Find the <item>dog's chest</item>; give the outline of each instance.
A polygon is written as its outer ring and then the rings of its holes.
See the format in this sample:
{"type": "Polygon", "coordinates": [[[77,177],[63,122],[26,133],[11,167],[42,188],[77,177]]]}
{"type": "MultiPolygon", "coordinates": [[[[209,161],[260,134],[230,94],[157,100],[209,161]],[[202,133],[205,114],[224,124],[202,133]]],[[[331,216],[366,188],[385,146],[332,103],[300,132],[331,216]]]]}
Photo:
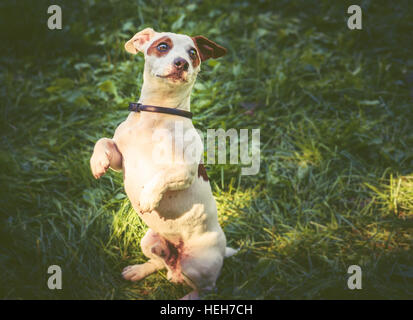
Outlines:
{"type": "Polygon", "coordinates": [[[124,129],[118,139],[118,147],[123,159],[124,180],[126,192],[127,190],[133,188],[135,193],[142,188],[144,184],[150,180],[159,170],[162,170],[161,165],[154,157],[159,146],[159,143],[154,142],[153,139],[156,133],[156,130],[145,126],[134,125],[124,129]]]}
{"type": "MultiPolygon", "coordinates": [[[[125,190],[132,203],[137,202],[142,189],[155,175],[160,174],[164,170],[174,166],[176,133],[174,123],[165,121],[138,121],[140,122],[123,127],[116,140],[123,159],[124,183],[125,190]]],[[[172,199],[176,195],[171,195],[172,199]]]]}

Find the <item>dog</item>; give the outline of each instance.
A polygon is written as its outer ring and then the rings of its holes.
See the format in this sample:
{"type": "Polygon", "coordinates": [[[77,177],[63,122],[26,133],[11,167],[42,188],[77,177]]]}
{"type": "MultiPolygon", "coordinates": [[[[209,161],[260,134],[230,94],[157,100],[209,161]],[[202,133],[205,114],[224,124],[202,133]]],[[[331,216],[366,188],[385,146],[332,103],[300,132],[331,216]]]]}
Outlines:
{"type": "Polygon", "coordinates": [[[192,122],[187,116],[190,112],[190,95],[202,62],[210,58],[218,58],[226,54],[227,50],[223,47],[203,36],[192,37],[185,35],[166,32],[157,32],[150,28],[146,28],[133,36],[125,45],[126,51],[132,54],[143,53],[145,58],[143,81],[140,98],[138,104],[149,108],[130,113],[126,120],[118,126],[112,139],[102,138],[96,142],[90,162],[91,169],[95,178],[99,178],[110,168],[116,171],[123,171],[125,191],[134,209],[149,228],[141,242],[142,251],[149,260],[144,263],[126,267],[121,274],[125,280],[137,281],[166,267],[168,279],[176,283],[185,283],[194,289],[183,299],[197,299],[213,290],[223,264],[224,257],[233,255],[237,250],[226,247],[226,238],[218,222],[217,209],[205,169],[200,159],[203,152],[203,145],[199,134],[195,134],[192,143],[183,142],[183,153],[175,151],[166,152],[166,161],[158,161],[155,150],[171,150],[171,145],[179,143],[176,138],[178,123],[184,134],[194,130],[192,122]],[[195,146],[200,152],[196,161],[189,161],[184,155],[186,150],[195,146]],[[162,139],[154,141],[154,136],[160,131],[169,133],[172,139],[162,139]]]}

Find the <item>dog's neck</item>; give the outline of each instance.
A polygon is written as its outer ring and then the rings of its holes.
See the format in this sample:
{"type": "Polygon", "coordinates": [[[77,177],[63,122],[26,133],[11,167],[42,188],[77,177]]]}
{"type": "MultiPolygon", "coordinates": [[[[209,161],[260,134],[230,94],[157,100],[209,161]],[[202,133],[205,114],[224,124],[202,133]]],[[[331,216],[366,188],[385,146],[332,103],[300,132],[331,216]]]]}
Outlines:
{"type": "Polygon", "coordinates": [[[144,105],[151,105],[188,111],[190,111],[190,97],[193,85],[194,84],[180,85],[182,86],[169,85],[162,80],[158,79],[154,79],[145,75],[144,76],[144,81],[141,90],[141,94],[138,102],[144,105]]]}

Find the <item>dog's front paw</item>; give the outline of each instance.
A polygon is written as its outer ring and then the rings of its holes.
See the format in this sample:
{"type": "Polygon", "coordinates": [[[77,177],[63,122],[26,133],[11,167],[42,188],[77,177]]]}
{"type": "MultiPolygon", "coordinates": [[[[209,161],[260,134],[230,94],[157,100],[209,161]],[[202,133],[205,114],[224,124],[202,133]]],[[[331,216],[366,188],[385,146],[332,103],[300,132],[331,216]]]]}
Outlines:
{"type": "Polygon", "coordinates": [[[140,195],[140,203],[139,205],[141,212],[149,212],[157,208],[162,198],[162,194],[149,184],[145,185],[140,195]]]}
{"type": "Polygon", "coordinates": [[[105,174],[108,169],[110,165],[110,161],[109,158],[105,152],[96,153],[95,151],[92,156],[90,160],[90,165],[92,172],[93,176],[97,179],[101,177],[104,173],[105,174]]]}

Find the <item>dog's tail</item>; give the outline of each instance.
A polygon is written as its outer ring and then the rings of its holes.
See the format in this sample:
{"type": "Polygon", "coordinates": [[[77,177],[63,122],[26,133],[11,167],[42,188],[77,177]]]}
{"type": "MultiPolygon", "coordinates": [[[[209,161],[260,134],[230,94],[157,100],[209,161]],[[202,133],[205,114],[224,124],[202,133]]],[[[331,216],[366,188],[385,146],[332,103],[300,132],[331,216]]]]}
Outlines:
{"type": "Polygon", "coordinates": [[[228,247],[226,247],[225,250],[225,258],[230,257],[235,254],[239,251],[239,249],[235,249],[228,247]]]}

